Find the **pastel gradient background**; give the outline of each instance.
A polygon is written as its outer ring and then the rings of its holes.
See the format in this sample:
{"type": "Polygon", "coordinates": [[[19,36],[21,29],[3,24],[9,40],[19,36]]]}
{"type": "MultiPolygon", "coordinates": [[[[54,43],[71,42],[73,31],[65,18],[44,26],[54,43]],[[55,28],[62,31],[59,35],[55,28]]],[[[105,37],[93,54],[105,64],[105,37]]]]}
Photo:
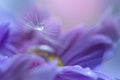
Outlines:
{"type": "MultiPolygon", "coordinates": [[[[95,24],[99,19],[100,17],[108,7],[110,5],[114,7],[113,9],[114,9],[113,13],[118,13],[120,9],[120,0],[0,0],[0,8],[7,10],[12,13],[17,15],[20,12],[25,8],[28,6],[33,4],[33,2],[39,7],[43,7],[47,9],[51,14],[51,15],[55,16],[62,21],[63,25],[64,25],[63,28],[64,30],[68,30],[72,27],[82,23],[86,23],[90,25],[91,26],[95,25],[95,24]]],[[[101,66],[101,69],[105,72],[111,75],[116,77],[120,77],[120,48],[120,44],[118,44],[118,47],[114,53],[116,54],[110,59],[111,60],[105,62],[103,66],[101,66]]]]}
{"type": "Polygon", "coordinates": [[[106,8],[106,1],[104,0],[105,1],[101,0],[48,0],[49,2],[48,1],[49,6],[49,10],[50,10],[52,14],[57,16],[63,21],[64,27],[68,29],[71,28],[71,27],[81,23],[88,23],[90,25],[94,24],[94,20],[95,22],[101,14],[102,11],[103,13],[104,9],[102,8],[106,8]]]}

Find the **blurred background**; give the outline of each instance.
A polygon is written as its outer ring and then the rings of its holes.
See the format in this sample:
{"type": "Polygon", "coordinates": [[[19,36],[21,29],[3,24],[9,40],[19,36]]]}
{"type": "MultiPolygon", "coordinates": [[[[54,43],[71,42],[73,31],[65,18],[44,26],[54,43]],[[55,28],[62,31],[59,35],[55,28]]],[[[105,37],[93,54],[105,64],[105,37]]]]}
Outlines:
{"type": "MultiPolygon", "coordinates": [[[[100,19],[101,16],[109,6],[113,7],[113,14],[116,15],[119,13],[120,9],[120,0],[0,0],[0,9],[3,9],[15,15],[18,15],[23,10],[31,5],[35,4],[38,8],[43,8],[49,11],[52,16],[56,16],[59,20],[60,19],[63,25],[62,27],[64,30],[68,30],[75,26],[79,24],[86,23],[91,26],[94,26],[96,22],[100,19]]],[[[114,53],[115,53],[113,57],[113,58],[108,61],[104,62],[103,66],[101,66],[101,69],[105,72],[115,77],[119,77],[120,79],[120,52],[120,44],[119,42],[118,47],[114,53]]]]}

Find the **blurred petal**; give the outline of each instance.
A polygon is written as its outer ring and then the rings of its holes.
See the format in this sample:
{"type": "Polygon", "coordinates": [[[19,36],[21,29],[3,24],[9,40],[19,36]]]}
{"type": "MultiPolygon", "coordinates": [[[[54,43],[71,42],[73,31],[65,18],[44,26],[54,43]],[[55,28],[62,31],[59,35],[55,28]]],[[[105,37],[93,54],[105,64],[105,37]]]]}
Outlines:
{"type": "Polygon", "coordinates": [[[79,26],[67,34],[62,36],[61,44],[64,44],[64,46],[58,49],[57,55],[61,58],[64,65],[74,65],[78,64],[84,67],[89,67],[93,68],[100,64],[103,60],[103,59],[107,59],[107,57],[113,52],[115,41],[116,43],[119,39],[120,38],[119,27],[116,22],[116,18],[112,18],[114,17],[112,15],[108,15],[106,14],[110,14],[109,10],[108,12],[106,12],[103,18],[100,22],[100,23],[96,25],[97,26],[93,28],[89,28],[89,27],[85,25],[81,26],[79,26]]]}
{"type": "Polygon", "coordinates": [[[79,66],[66,66],[68,67],[63,67],[59,72],[56,77],[55,80],[116,80],[114,78],[104,75],[106,74],[100,73],[98,73],[93,71],[88,68],[83,68],[79,66]],[[101,76],[99,75],[101,74],[101,76]]]}
{"type": "Polygon", "coordinates": [[[4,59],[4,63],[3,61],[1,66],[0,64],[0,71],[1,71],[0,75],[0,79],[3,80],[26,80],[24,77],[27,75],[30,70],[36,68],[36,67],[44,64],[45,63],[43,59],[35,55],[29,55],[31,54],[27,55],[29,54],[23,54],[25,55],[20,55],[9,58],[5,60],[4,59]]]}
{"type": "Polygon", "coordinates": [[[97,26],[95,26],[99,28],[93,30],[93,35],[95,33],[103,35],[108,37],[114,41],[115,42],[117,42],[120,37],[119,27],[116,22],[114,18],[105,18],[101,23],[101,24],[97,26]]]}
{"type": "Polygon", "coordinates": [[[4,24],[0,25],[0,33],[1,31],[0,38],[0,51],[1,53],[0,54],[7,56],[13,56],[11,55],[16,54],[17,50],[16,49],[13,45],[9,44],[8,41],[10,37],[10,25],[6,23],[7,24],[4,24]]]}
{"type": "Polygon", "coordinates": [[[102,15],[100,20],[96,25],[95,27],[98,27],[93,30],[93,35],[95,33],[107,36],[108,37],[114,41],[115,42],[117,42],[120,37],[120,33],[119,30],[120,26],[118,26],[118,24],[116,20],[118,19],[115,17],[116,16],[112,14],[113,8],[114,7],[109,6],[105,12],[106,13],[102,13],[104,14],[102,15]]]}
{"type": "Polygon", "coordinates": [[[62,48],[58,50],[58,54],[62,60],[65,66],[66,65],[74,65],[78,64],[84,67],[89,67],[93,68],[100,64],[103,60],[103,57],[107,58],[103,55],[109,55],[108,52],[112,51],[114,46],[114,44],[111,38],[110,38],[104,34],[98,34],[99,31],[103,31],[102,30],[98,30],[97,32],[93,33],[94,30],[95,32],[97,28],[97,27],[93,29],[87,29],[85,25],[84,27],[78,28],[73,30],[62,38],[62,43],[60,43],[65,45],[62,48]]]}
{"type": "Polygon", "coordinates": [[[0,47],[3,47],[3,43],[4,45],[8,37],[9,32],[8,25],[9,24],[4,24],[6,25],[0,25],[0,47]]]}
{"type": "Polygon", "coordinates": [[[27,80],[54,80],[55,77],[57,73],[57,67],[58,66],[54,65],[53,61],[52,63],[48,63],[44,65],[40,66],[37,67],[29,71],[27,76],[23,77],[27,80]]]}

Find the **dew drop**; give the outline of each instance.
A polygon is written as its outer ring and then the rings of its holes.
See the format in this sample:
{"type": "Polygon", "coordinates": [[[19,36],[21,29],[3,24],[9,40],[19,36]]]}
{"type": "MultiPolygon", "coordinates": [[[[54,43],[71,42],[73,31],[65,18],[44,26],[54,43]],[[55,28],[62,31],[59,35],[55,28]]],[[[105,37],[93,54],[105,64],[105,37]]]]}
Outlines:
{"type": "Polygon", "coordinates": [[[35,29],[39,31],[43,31],[44,30],[44,26],[36,26],[35,29]]]}

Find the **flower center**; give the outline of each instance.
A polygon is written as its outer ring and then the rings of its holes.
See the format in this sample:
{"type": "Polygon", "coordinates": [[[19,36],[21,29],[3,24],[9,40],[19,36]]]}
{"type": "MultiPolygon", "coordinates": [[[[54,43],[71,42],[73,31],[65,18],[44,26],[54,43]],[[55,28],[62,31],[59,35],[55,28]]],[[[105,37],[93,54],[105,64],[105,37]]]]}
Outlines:
{"type": "Polygon", "coordinates": [[[57,59],[58,60],[57,65],[59,66],[63,66],[63,64],[61,60],[58,56],[52,54],[52,49],[51,51],[50,47],[43,45],[45,46],[39,46],[41,47],[37,48],[30,49],[30,52],[40,55],[42,57],[47,61],[51,61],[57,59]]]}

